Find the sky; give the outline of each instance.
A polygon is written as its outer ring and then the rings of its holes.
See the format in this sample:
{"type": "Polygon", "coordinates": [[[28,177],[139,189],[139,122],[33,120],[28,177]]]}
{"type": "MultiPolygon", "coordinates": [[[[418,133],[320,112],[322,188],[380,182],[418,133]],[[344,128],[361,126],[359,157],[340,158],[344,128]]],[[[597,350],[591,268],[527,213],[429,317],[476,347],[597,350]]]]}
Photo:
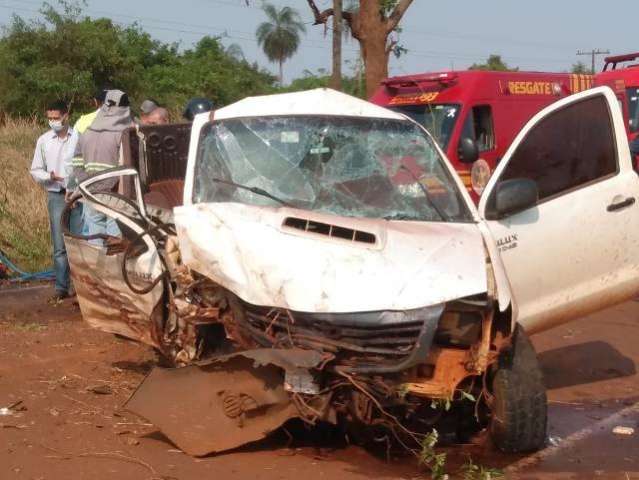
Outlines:
{"type": "MultiPolygon", "coordinates": [[[[576,56],[577,51],[608,50],[615,54],[639,51],[639,40],[634,36],[639,28],[639,18],[636,14],[636,0],[610,0],[600,5],[574,0],[482,0],[463,0],[449,1],[415,0],[401,23],[400,43],[409,51],[398,59],[392,58],[389,68],[390,75],[397,75],[466,68],[473,63],[485,61],[489,54],[500,54],[509,65],[525,70],[550,71],[568,71],[578,60],[590,65],[591,56],[576,56]]],[[[165,42],[178,42],[181,48],[189,48],[204,35],[221,36],[225,45],[238,44],[242,49],[246,59],[276,73],[277,66],[268,62],[255,40],[255,29],[266,18],[260,8],[261,0],[251,0],[248,8],[243,0],[88,0],[84,12],[93,17],[108,17],[120,24],[138,23],[155,38],[165,42]]],[[[305,71],[330,70],[331,38],[325,35],[324,27],[312,25],[313,18],[306,0],[272,0],[276,6],[288,5],[298,10],[307,29],[297,54],[285,64],[285,82],[303,75],[305,71]]],[[[39,17],[40,0],[0,0],[0,24],[6,25],[14,13],[28,19],[39,17]]],[[[344,73],[352,73],[358,59],[358,43],[351,39],[344,41],[344,73]]],[[[328,7],[332,0],[316,0],[319,7],[328,7]]],[[[597,70],[602,66],[603,55],[597,58],[597,70]]]]}

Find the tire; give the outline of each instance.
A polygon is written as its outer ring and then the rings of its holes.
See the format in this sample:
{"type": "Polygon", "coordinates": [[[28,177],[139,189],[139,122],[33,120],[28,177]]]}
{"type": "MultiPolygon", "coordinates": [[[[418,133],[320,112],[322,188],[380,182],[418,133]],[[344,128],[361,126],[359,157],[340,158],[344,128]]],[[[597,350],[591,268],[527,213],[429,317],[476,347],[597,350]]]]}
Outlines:
{"type": "Polygon", "coordinates": [[[490,433],[495,446],[503,452],[510,453],[530,452],[540,450],[546,445],[547,401],[545,385],[535,350],[523,329],[517,325],[513,337],[512,346],[501,355],[492,382],[493,400],[490,424],[490,433]]]}

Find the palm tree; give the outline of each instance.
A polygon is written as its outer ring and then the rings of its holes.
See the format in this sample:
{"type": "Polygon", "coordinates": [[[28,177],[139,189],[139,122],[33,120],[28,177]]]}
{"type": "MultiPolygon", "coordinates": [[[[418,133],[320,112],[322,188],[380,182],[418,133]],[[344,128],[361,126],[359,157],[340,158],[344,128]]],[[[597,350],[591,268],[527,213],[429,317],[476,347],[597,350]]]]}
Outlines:
{"type": "Polygon", "coordinates": [[[245,57],[242,49],[241,46],[236,43],[233,43],[229,45],[229,46],[225,48],[225,52],[228,56],[237,61],[244,61],[245,57]]]}
{"type": "Polygon", "coordinates": [[[298,12],[294,9],[290,7],[284,7],[279,10],[272,4],[265,3],[262,8],[266,14],[268,21],[261,23],[256,31],[256,36],[259,44],[270,61],[279,63],[279,83],[283,84],[283,65],[284,61],[292,57],[299,47],[300,41],[300,33],[305,32],[306,30],[298,12]]]}

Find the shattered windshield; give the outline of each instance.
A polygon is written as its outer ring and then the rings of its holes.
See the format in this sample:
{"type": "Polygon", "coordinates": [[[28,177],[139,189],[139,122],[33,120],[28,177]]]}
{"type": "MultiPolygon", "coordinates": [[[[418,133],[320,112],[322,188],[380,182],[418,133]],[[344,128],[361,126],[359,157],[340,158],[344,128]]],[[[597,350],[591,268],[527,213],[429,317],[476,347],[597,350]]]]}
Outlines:
{"type": "Polygon", "coordinates": [[[411,118],[428,130],[438,143],[443,150],[446,150],[454,129],[461,107],[457,104],[427,104],[425,105],[407,105],[391,108],[394,110],[404,114],[411,118]]]}
{"type": "Polygon", "coordinates": [[[430,137],[411,121],[349,117],[291,116],[287,117],[261,117],[220,120],[206,125],[201,132],[193,192],[193,203],[214,202],[234,202],[260,206],[287,206],[343,216],[397,220],[440,221],[471,221],[471,216],[430,137]]]}

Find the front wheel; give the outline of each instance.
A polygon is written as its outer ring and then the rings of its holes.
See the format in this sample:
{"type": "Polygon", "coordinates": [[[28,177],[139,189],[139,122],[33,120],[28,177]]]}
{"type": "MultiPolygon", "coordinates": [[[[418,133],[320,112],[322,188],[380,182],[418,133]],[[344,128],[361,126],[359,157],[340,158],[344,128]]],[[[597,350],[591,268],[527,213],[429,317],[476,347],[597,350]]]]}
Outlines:
{"type": "Polygon", "coordinates": [[[513,453],[537,451],[544,447],[546,439],[547,413],[547,399],[543,377],[535,350],[523,329],[517,326],[512,339],[512,346],[501,355],[492,382],[493,398],[490,431],[493,442],[502,452],[513,453]]]}

